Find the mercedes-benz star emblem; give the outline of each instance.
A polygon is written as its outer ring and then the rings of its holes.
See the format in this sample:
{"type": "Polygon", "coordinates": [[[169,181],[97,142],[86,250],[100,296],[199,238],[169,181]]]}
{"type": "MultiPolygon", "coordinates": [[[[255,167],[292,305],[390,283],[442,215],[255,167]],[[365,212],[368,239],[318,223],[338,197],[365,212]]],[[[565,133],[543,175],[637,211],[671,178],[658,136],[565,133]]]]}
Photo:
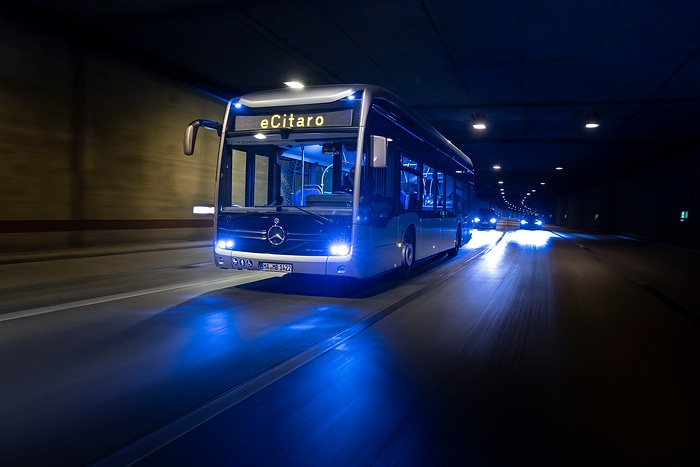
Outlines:
{"type": "Polygon", "coordinates": [[[285,241],[286,234],[283,228],[276,223],[268,229],[267,234],[268,241],[275,246],[279,245],[285,241]]]}

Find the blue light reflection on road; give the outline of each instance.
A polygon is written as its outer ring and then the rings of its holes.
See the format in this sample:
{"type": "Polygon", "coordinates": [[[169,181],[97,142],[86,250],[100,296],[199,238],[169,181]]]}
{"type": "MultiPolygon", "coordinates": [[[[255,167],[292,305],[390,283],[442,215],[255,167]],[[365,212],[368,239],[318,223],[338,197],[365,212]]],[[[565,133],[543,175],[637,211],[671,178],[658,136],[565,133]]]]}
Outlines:
{"type": "Polygon", "coordinates": [[[179,357],[171,357],[170,361],[178,367],[191,368],[197,368],[204,364],[212,364],[234,353],[242,347],[241,325],[238,313],[231,309],[231,305],[227,298],[219,294],[215,293],[194,298],[167,310],[161,315],[151,319],[152,325],[161,326],[174,326],[177,331],[172,334],[170,341],[166,346],[177,352],[179,357]]]}
{"type": "Polygon", "coordinates": [[[154,348],[161,354],[159,368],[162,374],[172,376],[182,372],[196,371],[200,377],[211,378],[218,370],[217,386],[234,385],[262,370],[301,351],[321,339],[348,326],[357,320],[362,307],[355,307],[353,303],[332,303],[317,299],[317,303],[310,304],[308,300],[292,298],[284,294],[264,294],[233,288],[214,291],[191,298],[151,317],[130,330],[130,334],[148,334],[154,348]]]}
{"type": "MultiPolygon", "coordinates": [[[[423,422],[403,428],[413,433],[415,444],[407,446],[393,442],[397,427],[403,424],[407,407],[413,407],[420,399],[421,393],[415,381],[400,369],[391,351],[373,330],[367,329],[354,339],[341,343],[323,357],[312,361],[290,376],[281,379],[239,404],[234,416],[215,418],[188,434],[184,443],[174,443],[150,456],[142,465],[186,464],[199,462],[203,453],[212,465],[302,465],[332,465],[336,464],[371,465],[389,447],[389,457],[394,460],[402,454],[414,460],[426,434],[423,422]]],[[[426,425],[431,425],[431,414],[426,412],[424,420],[426,425]]]]}
{"type": "Polygon", "coordinates": [[[298,465],[332,465],[351,458],[358,465],[369,465],[386,441],[393,428],[399,424],[409,401],[404,400],[407,393],[406,387],[402,387],[397,379],[387,372],[386,365],[392,365],[391,355],[372,330],[364,330],[361,339],[354,339],[339,345],[322,359],[318,359],[303,369],[302,374],[290,381],[282,380],[275,390],[285,396],[272,398],[280,407],[267,407],[263,416],[273,417],[268,424],[262,422],[258,428],[262,431],[254,438],[262,440],[273,438],[275,447],[279,450],[279,461],[283,463],[291,460],[298,465]],[[289,411],[289,401],[295,401],[295,405],[288,417],[277,419],[275,414],[289,411]]]}

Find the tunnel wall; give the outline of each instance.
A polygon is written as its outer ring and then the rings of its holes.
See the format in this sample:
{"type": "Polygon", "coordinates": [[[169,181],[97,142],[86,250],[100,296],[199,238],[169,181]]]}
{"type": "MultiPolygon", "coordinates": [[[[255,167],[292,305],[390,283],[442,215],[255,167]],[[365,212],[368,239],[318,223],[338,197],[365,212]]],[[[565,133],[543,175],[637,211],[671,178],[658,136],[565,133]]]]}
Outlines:
{"type": "Polygon", "coordinates": [[[684,147],[680,146],[664,154],[660,154],[657,160],[646,164],[641,168],[619,176],[614,179],[583,191],[577,192],[559,199],[557,205],[556,223],[568,227],[624,235],[677,245],[700,248],[700,176],[700,146],[684,147]],[[681,212],[688,212],[688,219],[682,219],[681,212]]]}
{"type": "Polygon", "coordinates": [[[0,123],[0,250],[35,249],[136,242],[211,238],[212,220],[191,213],[193,205],[213,203],[217,145],[216,133],[206,131],[200,136],[195,157],[183,156],[182,141],[186,124],[198,117],[221,121],[225,106],[223,101],[121,60],[25,26],[0,19],[0,123]]]}

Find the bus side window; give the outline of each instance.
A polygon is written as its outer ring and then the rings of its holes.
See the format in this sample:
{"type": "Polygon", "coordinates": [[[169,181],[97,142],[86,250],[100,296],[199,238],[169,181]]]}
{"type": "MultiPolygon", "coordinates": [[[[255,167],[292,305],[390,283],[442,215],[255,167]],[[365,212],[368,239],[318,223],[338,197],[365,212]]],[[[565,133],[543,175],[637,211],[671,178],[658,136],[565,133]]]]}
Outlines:
{"type": "Polygon", "coordinates": [[[400,209],[405,210],[416,211],[420,208],[418,194],[418,175],[408,170],[402,170],[400,177],[400,190],[401,194],[400,203],[400,209]]]}
{"type": "Polygon", "coordinates": [[[431,211],[435,211],[435,204],[437,179],[433,168],[424,164],[423,169],[423,195],[422,206],[423,210],[431,211]]]}
{"type": "Polygon", "coordinates": [[[417,192],[413,192],[409,194],[408,201],[407,209],[410,211],[418,211],[420,208],[420,203],[418,198],[418,194],[417,192]]]}
{"type": "Polygon", "coordinates": [[[455,196],[456,196],[454,192],[455,188],[454,179],[452,176],[445,174],[445,180],[443,193],[447,195],[445,204],[445,208],[447,212],[453,215],[455,211],[455,196]]]}

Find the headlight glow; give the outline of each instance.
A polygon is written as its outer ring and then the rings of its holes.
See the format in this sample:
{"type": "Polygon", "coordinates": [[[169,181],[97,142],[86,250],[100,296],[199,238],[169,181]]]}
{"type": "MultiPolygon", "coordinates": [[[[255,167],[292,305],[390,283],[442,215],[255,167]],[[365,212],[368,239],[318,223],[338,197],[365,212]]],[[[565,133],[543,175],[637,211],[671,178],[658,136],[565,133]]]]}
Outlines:
{"type": "Polygon", "coordinates": [[[528,221],[524,219],[520,221],[521,225],[524,225],[528,223],[528,221]]]}
{"type": "Polygon", "coordinates": [[[491,218],[489,222],[492,223],[496,223],[497,221],[497,219],[495,218],[491,218]]]}
{"type": "Polygon", "coordinates": [[[233,249],[234,245],[234,241],[231,239],[221,239],[217,241],[217,247],[221,249],[233,249]]]}
{"type": "Polygon", "coordinates": [[[338,256],[344,256],[349,254],[350,252],[350,246],[345,243],[339,242],[331,245],[329,249],[331,255],[338,256]]]}
{"type": "Polygon", "coordinates": [[[475,217],[473,220],[473,222],[478,223],[476,222],[480,222],[480,218],[479,217],[475,217]]]}

